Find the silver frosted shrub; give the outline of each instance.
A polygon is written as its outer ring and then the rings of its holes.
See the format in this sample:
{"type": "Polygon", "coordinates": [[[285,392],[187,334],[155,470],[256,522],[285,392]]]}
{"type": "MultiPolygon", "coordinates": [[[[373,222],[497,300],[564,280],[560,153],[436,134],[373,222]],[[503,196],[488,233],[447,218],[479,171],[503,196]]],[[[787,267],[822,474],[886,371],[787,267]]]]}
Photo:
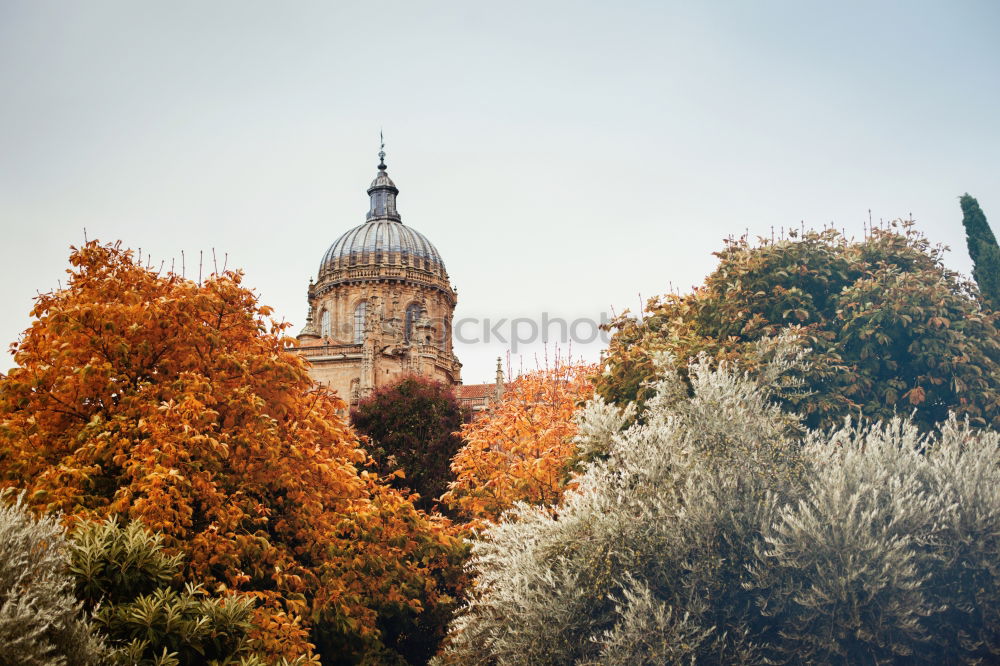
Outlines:
{"type": "Polygon", "coordinates": [[[439,664],[884,663],[902,662],[995,663],[1000,657],[1000,570],[1000,444],[997,433],[971,430],[952,420],[933,436],[922,436],[904,419],[861,427],[848,424],[835,432],[806,432],[798,418],[777,408],[773,398],[798,389],[795,378],[808,359],[785,337],[761,343],[768,384],[762,386],[728,366],[714,367],[704,358],[691,362],[687,385],[663,363],[656,395],[639,415],[594,401],[579,412],[582,470],[577,490],[568,494],[556,512],[520,505],[476,540],[468,570],[474,581],[468,602],[455,619],[439,664]]]}
{"type": "Polygon", "coordinates": [[[73,582],[67,568],[67,542],[57,517],[44,516],[36,520],[23,503],[23,494],[12,497],[8,491],[0,494],[0,649],[0,663],[23,666],[73,666],[103,663],[104,651],[100,641],[94,635],[73,592],[73,582]]]}
{"type": "Polygon", "coordinates": [[[777,521],[763,526],[763,539],[757,545],[758,562],[752,569],[761,613],[776,623],[779,635],[772,646],[780,661],[820,661],[830,663],[888,663],[901,660],[953,663],[996,663],[1000,657],[1000,443],[997,432],[972,431],[951,419],[935,437],[921,437],[915,426],[900,418],[888,423],[863,428],[848,426],[827,435],[811,434],[802,451],[810,465],[806,488],[797,502],[781,507],[777,521]]]}

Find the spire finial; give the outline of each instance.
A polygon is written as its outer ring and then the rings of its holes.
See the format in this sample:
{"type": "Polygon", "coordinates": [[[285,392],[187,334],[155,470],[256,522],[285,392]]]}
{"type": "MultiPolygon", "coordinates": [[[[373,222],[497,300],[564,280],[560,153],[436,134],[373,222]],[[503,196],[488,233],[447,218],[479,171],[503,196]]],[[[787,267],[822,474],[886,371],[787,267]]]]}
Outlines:
{"type": "Polygon", "coordinates": [[[379,162],[377,174],[367,191],[370,197],[370,208],[366,218],[369,221],[381,219],[389,219],[401,222],[400,216],[396,208],[396,197],[398,190],[387,174],[385,160],[385,147],[384,134],[380,128],[380,141],[379,162]]]}
{"type": "Polygon", "coordinates": [[[501,358],[497,357],[496,379],[494,389],[494,400],[498,402],[501,400],[504,392],[504,375],[501,363],[501,358]]]}

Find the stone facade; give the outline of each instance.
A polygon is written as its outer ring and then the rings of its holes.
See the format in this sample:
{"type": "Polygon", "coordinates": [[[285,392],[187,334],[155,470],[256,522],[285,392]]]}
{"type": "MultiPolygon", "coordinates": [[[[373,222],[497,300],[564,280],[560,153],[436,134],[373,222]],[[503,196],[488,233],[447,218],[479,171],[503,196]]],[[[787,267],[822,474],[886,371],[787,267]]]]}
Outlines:
{"type": "Polygon", "coordinates": [[[461,364],[453,353],[451,329],[457,295],[436,248],[421,234],[403,224],[396,206],[397,189],[387,174],[382,151],[377,176],[367,191],[372,202],[365,223],[345,232],[324,255],[317,277],[308,287],[309,313],[305,327],[298,336],[297,352],[309,361],[313,378],[337,391],[345,401],[352,405],[375,389],[411,374],[426,377],[452,386],[461,384],[461,364]]]}

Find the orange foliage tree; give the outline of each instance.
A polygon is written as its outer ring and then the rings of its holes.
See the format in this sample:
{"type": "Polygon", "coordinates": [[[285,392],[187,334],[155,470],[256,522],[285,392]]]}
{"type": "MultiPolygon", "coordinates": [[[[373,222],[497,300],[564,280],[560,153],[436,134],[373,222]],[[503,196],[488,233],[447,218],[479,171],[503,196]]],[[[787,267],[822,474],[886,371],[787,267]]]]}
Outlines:
{"type": "Polygon", "coordinates": [[[37,297],[31,326],[12,348],[18,366],[0,377],[0,483],[27,489],[29,501],[40,510],[63,510],[71,519],[134,518],[163,533],[167,547],[185,553],[185,578],[217,590],[249,594],[260,600],[255,618],[257,648],[275,657],[311,654],[317,640],[340,661],[360,659],[364,654],[391,654],[379,626],[387,616],[398,630],[401,616],[418,616],[450,602],[442,582],[462,557],[462,545],[443,519],[425,515],[365,467],[368,459],[339,413],[345,406],[339,398],[312,384],[302,361],[287,349],[286,324],[275,323],[237,272],[224,272],[199,284],[172,273],[162,275],[141,266],[121,247],[91,242],[72,252],[69,286],[37,297]]]}
{"type": "Polygon", "coordinates": [[[557,505],[566,489],[572,486],[568,468],[576,450],[572,440],[578,429],[572,417],[577,406],[592,396],[594,390],[590,378],[596,371],[595,365],[557,361],[554,366],[522,375],[507,385],[501,400],[493,404],[485,414],[462,427],[461,434],[466,443],[453,459],[451,467],[455,478],[441,500],[469,519],[472,526],[480,526],[486,521],[495,521],[517,501],[546,506],[557,505]]]}

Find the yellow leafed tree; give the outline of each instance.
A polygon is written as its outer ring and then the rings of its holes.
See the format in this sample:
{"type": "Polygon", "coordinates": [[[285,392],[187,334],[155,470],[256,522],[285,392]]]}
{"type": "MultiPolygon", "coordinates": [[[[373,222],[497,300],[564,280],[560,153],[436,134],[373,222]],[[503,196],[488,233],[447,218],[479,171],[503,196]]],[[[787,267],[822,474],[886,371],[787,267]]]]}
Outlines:
{"type": "Polygon", "coordinates": [[[451,467],[455,478],[442,500],[471,520],[471,526],[481,525],[485,521],[495,521],[517,501],[546,506],[557,505],[566,489],[573,485],[568,476],[568,464],[574,453],[573,437],[577,432],[572,416],[577,406],[594,394],[590,378],[597,370],[593,365],[557,361],[552,368],[541,369],[520,376],[507,385],[501,400],[493,404],[485,415],[463,426],[461,432],[465,444],[453,459],[451,467]]]}

